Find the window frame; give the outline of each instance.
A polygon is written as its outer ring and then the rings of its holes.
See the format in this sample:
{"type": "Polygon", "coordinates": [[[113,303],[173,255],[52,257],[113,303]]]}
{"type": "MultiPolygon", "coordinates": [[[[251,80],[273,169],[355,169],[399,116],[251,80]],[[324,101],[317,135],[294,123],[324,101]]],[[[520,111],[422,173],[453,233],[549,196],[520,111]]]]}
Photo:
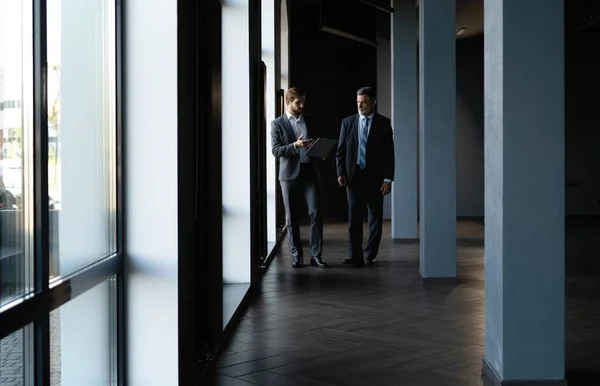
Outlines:
{"type": "Polygon", "coordinates": [[[33,323],[33,357],[24,360],[33,360],[33,377],[35,386],[50,386],[50,312],[105,281],[116,276],[116,303],[113,310],[106,311],[115,316],[116,336],[116,374],[112,374],[122,386],[125,382],[125,344],[126,340],[124,264],[124,237],[123,182],[124,176],[123,153],[123,7],[122,0],[114,0],[116,19],[115,23],[116,93],[116,133],[114,147],[116,159],[116,170],[114,175],[116,186],[116,252],[92,263],[63,278],[50,286],[49,275],[50,266],[49,253],[49,201],[41,198],[48,196],[48,152],[47,47],[47,1],[33,1],[33,47],[24,47],[33,51],[33,74],[23,74],[23,76],[33,76],[33,198],[34,237],[33,276],[34,291],[4,306],[4,310],[0,313],[0,339],[33,323]]]}

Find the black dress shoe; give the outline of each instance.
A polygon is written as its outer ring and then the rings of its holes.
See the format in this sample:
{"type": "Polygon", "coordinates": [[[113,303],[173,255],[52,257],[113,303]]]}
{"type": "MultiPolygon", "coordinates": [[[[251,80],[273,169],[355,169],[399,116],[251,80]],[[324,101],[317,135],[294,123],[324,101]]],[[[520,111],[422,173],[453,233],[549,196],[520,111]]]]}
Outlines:
{"type": "Polygon", "coordinates": [[[348,265],[350,265],[358,267],[362,267],[365,265],[363,261],[350,258],[346,259],[344,259],[342,263],[348,265]]]}
{"type": "Polygon", "coordinates": [[[303,260],[299,259],[294,259],[292,263],[292,267],[295,268],[299,268],[304,266],[304,264],[303,260]]]}
{"type": "Polygon", "coordinates": [[[310,264],[317,267],[321,268],[325,268],[328,267],[328,264],[321,259],[321,257],[317,257],[315,256],[311,258],[311,260],[310,264]]]}
{"type": "Polygon", "coordinates": [[[372,259],[368,258],[370,259],[365,259],[365,265],[370,266],[376,265],[375,264],[377,260],[374,258],[372,259]]]}

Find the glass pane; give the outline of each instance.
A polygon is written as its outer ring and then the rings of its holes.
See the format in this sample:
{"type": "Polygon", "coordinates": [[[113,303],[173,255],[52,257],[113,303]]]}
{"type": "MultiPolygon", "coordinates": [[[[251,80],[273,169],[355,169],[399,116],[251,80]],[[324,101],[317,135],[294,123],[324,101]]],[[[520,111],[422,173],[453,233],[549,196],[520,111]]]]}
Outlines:
{"type": "Polygon", "coordinates": [[[33,370],[32,329],[30,325],[11,334],[0,340],[0,385],[5,386],[25,386],[33,384],[32,380],[33,370]]]}
{"type": "Polygon", "coordinates": [[[32,241],[32,189],[31,177],[32,137],[31,114],[33,82],[32,62],[32,1],[0,0],[0,229],[0,306],[31,291],[32,241]]]}
{"type": "Polygon", "coordinates": [[[80,385],[93,386],[105,386],[111,384],[116,384],[114,377],[115,371],[112,360],[116,352],[115,328],[116,324],[115,314],[112,310],[115,304],[115,283],[113,278],[97,286],[50,313],[50,356],[51,386],[76,386],[80,385]]]}
{"type": "Polygon", "coordinates": [[[116,251],[115,194],[116,190],[115,167],[116,86],[115,35],[115,2],[111,0],[84,1],[78,0],[47,0],[48,82],[48,128],[49,132],[48,167],[50,211],[50,253],[51,279],[66,275],[116,251]]]}

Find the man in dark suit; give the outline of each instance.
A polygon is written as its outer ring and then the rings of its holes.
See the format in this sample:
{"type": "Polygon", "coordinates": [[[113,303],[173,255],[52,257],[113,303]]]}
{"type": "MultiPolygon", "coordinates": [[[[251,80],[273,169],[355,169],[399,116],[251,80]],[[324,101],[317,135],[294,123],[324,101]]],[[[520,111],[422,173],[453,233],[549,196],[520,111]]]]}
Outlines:
{"type": "Polygon", "coordinates": [[[391,192],[391,184],[394,178],[395,159],[392,128],[389,119],[375,112],[376,95],[373,89],[369,87],[363,87],[357,91],[357,102],[358,114],[345,118],[342,122],[336,157],[337,176],[339,185],[346,187],[349,210],[349,243],[350,257],[342,263],[357,266],[371,265],[375,264],[382,234],[383,214],[383,197],[391,192]],[[364,252],[362,248],[363,236],[363,212],[366,204],[368,211],[369,236],[364,252]]]}
{"type": "Polygon", "coordinates": [[[312,138],[317,138],[318,130],[314,118],[303,114],[305,99],[305,94],[295,88],[290,88],[285,95],[286,113],[273,121],[271,125],[272,154],[279,160],[279,177],[286,214],[286,223],[289,242],[293,258],[292,267],[297,268],[304,266],[303,255],[303,250],[300,239],[298,219],[302,201],[305,200],[308,207],[310,222],[310,237],[311,265],[324,269],[328,265],[322,259],[323,222],[322,217],[320,184],[315,159],[306,155],[306,151],[312,143],[312,138]]]}

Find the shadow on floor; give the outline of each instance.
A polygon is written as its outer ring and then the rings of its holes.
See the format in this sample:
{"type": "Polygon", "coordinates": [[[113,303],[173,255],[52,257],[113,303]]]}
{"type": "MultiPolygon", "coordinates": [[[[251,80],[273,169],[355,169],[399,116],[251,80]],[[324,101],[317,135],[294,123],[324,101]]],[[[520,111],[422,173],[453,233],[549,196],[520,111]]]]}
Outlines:
{"type": "MultiPolygon", "coordinates": [[[[485,305],[483,221],[460,220],[458,228],[458,283],[454,285],[423,285],[418,270],[419,245],[394,243],[389,238],[383,239],[377,267],[355,269],[344,266],[341,261],[347,257],[346,224],[326,224],[323,259],[330,263],[331,269],[318,269],[310,266],[300,269],[291,269],[291,258],[284,240],[281,256],[276,257],[263,279],[259,297],[252,301],[233,338],[216,365],[211,385],[279,385],[290,386],[333,385],[488,386],[490,381],[481,376],[481,358],[484,352],[484,309],[485,305]]],[[[600,259],[600,219],[567,220],[566,305],[566,367],[569,386],[600,385],[600,259]]],[[[389,223],[385,225],[384,234],[389,234],[389,223]]]]}

